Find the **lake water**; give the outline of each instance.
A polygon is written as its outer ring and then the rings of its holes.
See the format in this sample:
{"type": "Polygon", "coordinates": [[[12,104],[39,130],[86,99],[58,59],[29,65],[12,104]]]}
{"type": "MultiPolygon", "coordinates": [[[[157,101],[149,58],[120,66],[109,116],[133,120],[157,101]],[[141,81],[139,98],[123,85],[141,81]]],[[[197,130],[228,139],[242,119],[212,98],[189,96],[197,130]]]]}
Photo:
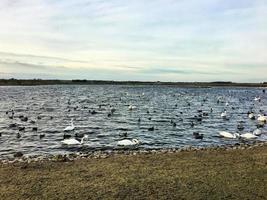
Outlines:
{"type": "MultiPolygon", "coordinates": [[[[137,148],[147,149],[168,148],[178,148],[186,146],[203,146],[222,145],[236,143],[239,139],[223,139],[218,137],[218,131],[238,132],[236,123],[243,121],[244,129],[241,133],[254,131],[258,120],[250,120],[247,115],[248,110],[253,110],[255,114],[267,113],[267,96],[263,93],[261,88],[185,88],[160,86],[89,85],[85,86],[67,85],[57,85],[55,86],[6,86],[0,87],[0,131],[2,135],[0,139],[0,159],[11,155],[15,152],[20,151],[28,155],[36,155],[66,153],[81,151],[92,151],[96,149],[104,150],[117,148],[117,141],[124,139],[122,135],[126,132],[129,139],[137,138],[141,143],[137,148]],[[63,140],[64,129],[73,117],[76,129],[68,134],[73,136],[86,134],[90,135],[83,146],[73,147],[64,146],[59,142],[63,140]],[[204,135],[203,141],[192,137],[193,131],[204,135]],[[229,120],[222,119],[220,115],[225,108],[229,115],[229,120]],[[209,116],[202,116],[202,121],[198,121],[195,117],[201,114],[200,110],[209,116]],[[6,112],[13,109],[15,114],[11,120],[6,112]],[[26,122],[21,121],[20,115],[26,116],[30,119],[26,122]],[[111,106],[116,109],[113,115],[109,116],[111,106]],[[261,96],[261,102],[253,101],[256,96],[261,96]],[[137,106],[135,110],[129,111],[129,105],[137,106]],[[17,123],[18,127],[11,128],[11,123],[17,123]],[[19,131],[19,127],[26,127],[24,131],[19,131]],[[38,127],[38,131],[33,131],[32,127],[38,127]],[[155,130],[150,132],[149,129],[154,126],[155,130]],[[20,132],[21,137],[17,138],[17,132],[20,132]],[[31,125],[31,119],[37,122],[31,125]],[[176,122],[176,127],[170,122],[176,122]],[[46,134],[40,139],[40,134],[46,134]],[[97,114],[92,114],[93,109],[97,114]]],[[[267,134],[263,134],[256,140],[267,140],[267,134]]],[[[263,131],[267,130],[265,125],[263,131]]]]}

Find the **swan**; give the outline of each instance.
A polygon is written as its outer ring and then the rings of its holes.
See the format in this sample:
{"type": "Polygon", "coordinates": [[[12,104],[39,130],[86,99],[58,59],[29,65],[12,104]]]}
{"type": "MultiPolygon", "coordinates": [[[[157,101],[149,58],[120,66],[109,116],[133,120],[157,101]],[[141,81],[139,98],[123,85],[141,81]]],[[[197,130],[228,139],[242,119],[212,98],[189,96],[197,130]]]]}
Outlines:
{"type": "Polygon", "coordinates": [[[225,111],[221,113],[221,117],[225,119],[227,116],[227,112],[225,111]]]}
{"type": "Polygon", "coordinates": [[[259,137],[251,133],[243,133],[245,134],[241,134],[240,137],[242,138],[249,139],[253,139],[259,137]]]}
{"type": "Polygon", "coordinates": [[[84,143],[84,139],[87,139],[88,137],[88,135],[84,135],[84,137],[80,140],[82,141],[77,141],[79,140],[73,138],[67,139],[63,139],[65,140],[61,141],[62,144],[67,145],[82,145],[84,143]]]}
{"type": "Polygon", "coordinates": [[[132,110],[136,109],[136,106],[130,105],[129,104],[128,110],[132,111],[132,110]]]}
{"type": "Polygon", "coordinates": [[[257,130],[256,128],[253,132],[253,136],[254,135],[258,136],[262,134],[262,130],[257,128],[257,130]]]}
{"type": "Polygon", "coordinates": [[[71,119],[71,125],[66,127],[64,130],[65,131],[71,131],[75,129],[75,127],[73,123],[73,119],[71,119]]]}
{"type": "Polygon", "coordinates": [[[223,137],[229,138],[233,138],[234,139],[240,136],[238,135],[240,134],[234,133],[233,134],[225,131],[221,131],[220,133],[219,131],[219,135],[223,137]]]}
{"type": "Polygon", "coordinates": [[[131,146],[138,145],[140,142],[136,139],[131,140],[127,139],[123,139],[125,140],[118,141],[117,144],[119,146],[131,146]]]}
{"type": "Polygon", "coordinates": [[[262,115],[258,115],[258,116],[257,120],[261,122],[266,122],[267,121],[267,117],[262,115]]]}

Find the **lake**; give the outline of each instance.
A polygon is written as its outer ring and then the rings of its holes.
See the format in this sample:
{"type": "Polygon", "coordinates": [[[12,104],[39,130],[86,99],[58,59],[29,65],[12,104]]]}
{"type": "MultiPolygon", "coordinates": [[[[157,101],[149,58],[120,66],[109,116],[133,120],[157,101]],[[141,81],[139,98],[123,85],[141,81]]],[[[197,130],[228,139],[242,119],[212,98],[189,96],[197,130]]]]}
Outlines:
{"type": "MultiPolygon", "coordinates": [[[[142,143],[135,148],[144,149],[181,148],[185,146],[217,146],[241,142],[237,139],[224,139],[218,137],[218,131],[241,132],[239,133],[251,132],[256,129],[257,120],[248,119],[247,112],[252,110],[256,114],[262,114],[267,113],[267,99],[261,88],[184,88],[165,86],[91,85],[79,86],[75,85],[56,85],[52,86],[0,86],[0,158],[11,156],[15,152],[20,151],[27,155],[46,155],[84,151],[105,150],[117,149],[117,142],[125,138],[131,139],[136,138],[142,143]],[[64,134],[80,137],[87,133],[88,137],[83,146],[72,147],[61,145],[64,134]],[[73,132],[66,133],[62,130],[70,124],[72,118],[76,128],[73,132]],[[192,136],[193,132],[198,132],[205,135],[202,140],[196,139],[192,136]],[[221,114],[226,109],[229,116],[228,120],[222,119],[221,114]],[[243,121],[244,131],[237,130],[237,123],[243,121]],[[14,109],[14,116],[12,120],[11,113],[5,113],[14,109]],[[258,96],[262,97],[260,102],[253,99],[258,96]],[[22,115],[28,117],[27,121],[22,121],[22,115]],[[136,106],[134,110],[129,110],[129,105],[136,106]],[[111,108],[116,108],[115,112],[111,115],[111,108]],[[25,130],[17,130],[25,126],[25,130]],[[32,129],[37,126],[37,131],[32,129]],[[155,131],[150,130],[153,126],[155,131]],[[9,126],[15,124],[14,128],[9,126]],[[40,135],[45,136],[40,139],[40,135]]],[[[263,134],[255,140],[267,141],[267,134],[263,134]]],[[[266,125],[261,129],[267,133],[266,125]]]]}

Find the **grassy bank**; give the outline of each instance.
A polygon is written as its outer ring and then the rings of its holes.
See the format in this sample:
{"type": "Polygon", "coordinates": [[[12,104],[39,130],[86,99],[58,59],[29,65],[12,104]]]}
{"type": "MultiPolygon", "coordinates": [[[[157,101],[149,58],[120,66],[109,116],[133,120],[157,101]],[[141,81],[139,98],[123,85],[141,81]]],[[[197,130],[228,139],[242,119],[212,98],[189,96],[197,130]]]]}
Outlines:
{"type": "Polygon", "coordinates": [[[120,155],[116,155],[103,159],[81,159],[71,162],[54,162],[50,161],[42,163],[39,162],[27,164],[23,163],[0,165],[0,199],[266,199],[267,195],[267,145],[243,150],[221,150],[181,152],[176,153],[144,154],[134,156],[120,155]]]}

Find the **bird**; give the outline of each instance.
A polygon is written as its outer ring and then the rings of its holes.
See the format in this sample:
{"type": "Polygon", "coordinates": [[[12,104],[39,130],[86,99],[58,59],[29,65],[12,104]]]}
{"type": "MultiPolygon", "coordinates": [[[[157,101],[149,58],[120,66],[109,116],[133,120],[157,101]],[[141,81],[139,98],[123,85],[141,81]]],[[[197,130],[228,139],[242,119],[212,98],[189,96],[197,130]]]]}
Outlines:
{"type": "Polygon", "coordinates": [[[257,136],[252,133],[243,133],[245,134],[240,134],[240,137],[246,139],[253,139],[259,137],[257,136]]]}
{"type": "Polygon", "coordinates": [[[119,146],[132,146],[140,144],[140,142],[136,139],[131,140],[127,139],[123,139],[125,140],[118,141],[117,144],[119,146]]]}
{"type": "Polygon", "coordinates": [[[97,114],[98,113],[94,110],[90,113],[93,115],[97,114]]]}
{"type": "Polygon", "coordinates": [[[18,132],[16,135],[17,138],[19,139],[21,136],[22,135],[18,132]]]}
{"type": "Polygon", "coordinates": [[[248,116],[251,120],[255,120],[255,116],[254,113],[249,113],[248,116]]]}
{"type": "Polygon", "coordinates": [[[234,139],[240,136],[238,135],[240,134],[234,133],[232,135],[232,133],[224,131],[220,131],[219,134],[221,137],[230,138],[234,139]]]}
{"type": "Polygon", "coordinates": [[[154,125],[153,127],[149,127],[148,130],[149,131],[154,131],[154,125]]]}
{"type": "Polygon", "coordinates": [[[195,139],[203,139],[204,135],[203,134],[199,134],[199,132],[193,132],[193,135],[195,139]]]}
{"type": "Polygon", "coordinates": [[[137,108],[135,107],[137,106],[130,105],[129,104],[128,110],[131,111],[137,108]]]}
{"type": "Polygon", "coordinates": [[[237,129],[240,130],[244,130],[244,126],[242,122],[239,122],[237,125],[237,129]]]}
{"type": "Polygon", "coordinates": [[[110,110],[110,111],[112,114],[117,110],[113,107],[111,107],[110,110]]]}
{"type": "Polygon", "coordinates": [[[261,122],[266,122],[267,121],[267,117],[262,115],[258,115],[258,116],[257,120],[261,122]]]}
{"type": "Polygon", "coordinates": [[[39,129],[37,127],[33,127],[32,130],[33,131],[37,131],[39,129]]]}
{"type": "Polygon", "coordinates": [[[80,140],[82,141],[77,141],[79,140],[72,138],[68,139],[64,139],[63,141],[60,142],[64,145],[82,145],[84,143],[84,139],[87,139],[88,137],[88,135],[84,135],[84,137],[80,140]]]}
{"type": "Polygon", "coordinates": [[[19,127],[19,131],[24,131],[25,129],[25,127],[19,127]]]}
{"type": "Polygon", "coordinates": [[[63,139],[67,139],[71,138],[71,135],[65,134],[63,135],[63,139]]]}
{"type": "Polygon", "coordinates": [[[118,134],[123,137],[127,137],[128,133],[127,132],[123,132],[125,133],[118,134]]]}
{"type": "Polygon", "coordinates": [[[225,111],[221,113],[221,117],[224,119],[228,118],[227,117],[227,112],[225,111]]]}
{"type": "Polygon", "coordinates": [[[73,123],[73,119],[71,119],[71,125],[66,127],[64,130],[65,132],[69,131],[73,131],[75,128],[74,124],[73,123]]]}
{"type": "Polygon", "coordinates": [[[261,101],[261,98],[260,97],[256,97],[255,96],[254,101],[261,101]]]}
{"type": "Polygon", "coordinates": [[[40,139],[44,138],[45,136],[44,132],[43,134],[42,132],[39,136],[40,139]]]}
{"type": "Polygon", "coordinates": [[[258,136],[262,134],[262,130],[257,128],[257,130],[256,128],[253,132],[254,135],[258,136]]]}

